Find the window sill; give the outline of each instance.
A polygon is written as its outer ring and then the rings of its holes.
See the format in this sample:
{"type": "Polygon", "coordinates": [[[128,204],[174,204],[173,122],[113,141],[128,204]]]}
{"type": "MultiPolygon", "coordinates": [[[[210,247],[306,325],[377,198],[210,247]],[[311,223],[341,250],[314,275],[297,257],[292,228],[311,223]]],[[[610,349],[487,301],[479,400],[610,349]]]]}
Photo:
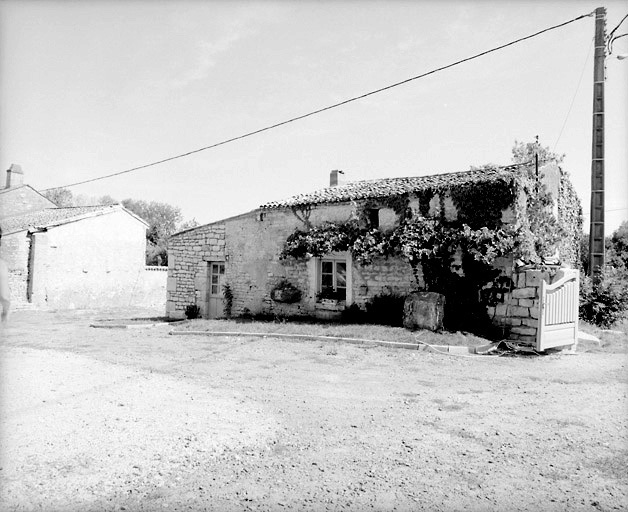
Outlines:
{"type": "Polygon", "coordinates": [[[315,303],[315,309],[319,310],[340,311],[345,310],[346,301],[342,300],[328,299],[321,299],[315,303]]]}

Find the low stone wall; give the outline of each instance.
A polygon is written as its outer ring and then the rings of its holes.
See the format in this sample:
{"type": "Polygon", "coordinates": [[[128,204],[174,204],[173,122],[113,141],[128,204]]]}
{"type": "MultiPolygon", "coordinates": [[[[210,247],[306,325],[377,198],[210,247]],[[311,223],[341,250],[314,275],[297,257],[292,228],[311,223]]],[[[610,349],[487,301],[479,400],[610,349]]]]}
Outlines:
{"type": "Polygon", "coordinates": [[[553,283],[559,269],[555,267],[543,269],[515,269],[512,275],[512,289],[503,294],[503,302],[495,306],[488,307],[487,312],[493,319],[494,324],[505,327],[508,334],[508,339],[531,344],[535,343],[538,329],[540,306],[540,287],[543,280],[549,283],[553,283]]]}
{"type": "Polygon", "coordinates": [[[142,278],[138,283],[132,295],[131,302],[133,306],[159,308],[165,311],[166,301],[168,268],[161,266],[147,266],[144,270],[142,278]]]}

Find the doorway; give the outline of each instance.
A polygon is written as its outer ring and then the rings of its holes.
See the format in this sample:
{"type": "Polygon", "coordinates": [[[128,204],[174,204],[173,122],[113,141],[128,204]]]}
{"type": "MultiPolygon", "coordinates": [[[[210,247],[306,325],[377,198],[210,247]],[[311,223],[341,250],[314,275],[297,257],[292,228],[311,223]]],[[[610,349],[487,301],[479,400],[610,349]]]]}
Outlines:
{"type": "Polygon", "coordinates": [[[223,288],[225,273],[225,261],[218,261],[216,262],[208,262],[208,274],[209,278],[208,289],[208,303],[207,314],[208,318],[220,318],[224,316],[223,292],[223,288]]]}

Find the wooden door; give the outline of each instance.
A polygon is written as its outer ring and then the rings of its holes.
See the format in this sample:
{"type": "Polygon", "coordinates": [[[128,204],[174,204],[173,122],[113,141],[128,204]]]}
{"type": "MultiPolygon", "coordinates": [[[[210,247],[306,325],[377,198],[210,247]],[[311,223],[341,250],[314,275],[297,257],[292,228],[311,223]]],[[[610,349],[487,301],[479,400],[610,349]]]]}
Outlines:
{"type": "Polygon", "coordinates": [[[208,272],[209,276],[208,291],[208,303],[207,314],[208,318],[220,318],[224,316],[223,292],[223,288],[225,272],[225,261],[217,261],[215,262],[208,262],[208,272]]]}
{"type": "Polygon", "coordinates": [[[541,351],[554,347],[572,345],[576,343],[578,335],[579,278],[579,272],[574,269],[551,285],[542,280],[540,291],[540,303],[539,322],[537,333],[536,349],[541,351]]]}

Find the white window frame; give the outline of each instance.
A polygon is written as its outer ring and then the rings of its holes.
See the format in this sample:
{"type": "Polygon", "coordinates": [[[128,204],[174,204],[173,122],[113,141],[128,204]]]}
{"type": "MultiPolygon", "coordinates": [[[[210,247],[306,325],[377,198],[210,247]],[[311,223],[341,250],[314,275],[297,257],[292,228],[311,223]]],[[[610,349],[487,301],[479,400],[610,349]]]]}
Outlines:
{"type": "Polygon", "coordinates": [[[320,293],[322,289],[322,261],[334,261],[334,289],[336,289],[336,262],[342,262],[346,264],[346,293],[345,300],[346,304],[350,304],[353,302],[352,291],[352,260],[350,255],[347,251],[342,253],[332,253],[320,258],[312,258],[309,263],[310,285],[310,289],[314,291],[313,295],[320,293]]]}

